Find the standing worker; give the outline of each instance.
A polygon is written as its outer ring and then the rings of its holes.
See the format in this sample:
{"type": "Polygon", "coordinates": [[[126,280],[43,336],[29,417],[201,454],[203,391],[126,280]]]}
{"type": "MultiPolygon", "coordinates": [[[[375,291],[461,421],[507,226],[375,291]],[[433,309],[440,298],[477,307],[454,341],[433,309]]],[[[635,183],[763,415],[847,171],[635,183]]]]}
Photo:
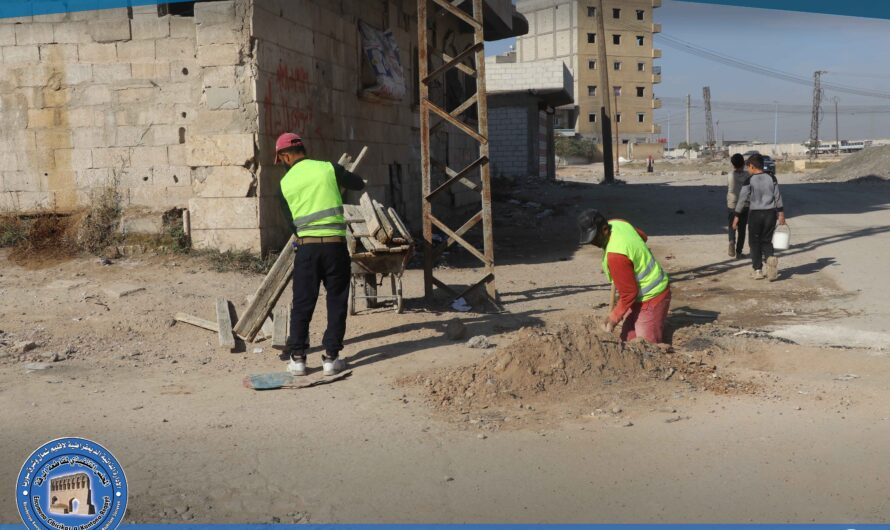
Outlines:
{"type": "Polygon", "coordinates": [[[346,242],[346,226],[341,188],[358,191],[364,188],[364,181],[338,164],[308,159],[301,136],[293,133],[284,133],[276,140],[276,163],[284,163],[289,169],[280,182],[281,193],[296,237],[293,278],[293,301],[290,319],[290,333],[284,355],[289,359],[288,372],[299,376],[306,375],[306,359],[309,346],[309,327],[319,294],[319,284],[323,283],[326,289],[327,325],[322,342],[325,352],[322,358],[324,376],[336,375],[344,369],[344,362],[339,357],[345,333],[351,272],[351,264],[346,242]]]}
{"type": "Polygon", "coordinates": [[[751,204],[748,215],[749,241],[753,270],[752,277],[757,280],[765,278],[762,270],[764,257],[767,265],[767,279],[774,282],[778,276],[778,259],[774,254],[772,239],[777,223],[782,225],[786,223],[783,203],[777,180],[774,176],[764,172],[764,161],[762,155],[755,153],[747,159],[747,169],[750,175],[740,191],[732,227],[736,229],[740,226],[742,211],[747,203],[751,204]]]}
{"type": "Polygon", "coordinates": [[[616,219],[608,221],[596,210],[590,209],[581,213],[578,218],[582,245],[592,244],[605,250],[602,265],[605,275],[615,286],[619,294],[618,302],[603,324],[603,329],[610,334],[620,322],[624,321],[620,336],[622,340],[641,338],[653,343],[660,343],[663,339],[664,327],[670,305],[671,295],[668,276],[646,245],[647,237],[645,233],[624,220],[616,219]]]}
{"type": "Polygon", "coordinates": [[[739,214],[739,221],[737,230],[733,222],[736,216],[736,207],[741,189],[749,177],[749,173],[745,169],[745,158],[737,153],[731,156],[731,163],[734,170],[728,175],[727,190],[728,224],[728,232],[729,242],[728,255],[737,259],[741,259],[744,247],[749,210],[748,204],[744,204],[739,214]]]}

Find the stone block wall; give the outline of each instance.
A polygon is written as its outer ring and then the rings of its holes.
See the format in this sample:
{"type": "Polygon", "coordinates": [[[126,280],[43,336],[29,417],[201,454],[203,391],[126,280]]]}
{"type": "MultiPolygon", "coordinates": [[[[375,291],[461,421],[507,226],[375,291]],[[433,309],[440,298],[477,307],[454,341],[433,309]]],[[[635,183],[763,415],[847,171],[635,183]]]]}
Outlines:
{"type": "Polygon", "coordinates": [[[530,134],[531,126],[529,118],[530,110],[528,106],[522,106],[517,102],[509,106],[491,106],[489,110],[489,126],[490,152],[492,163],[492,175],[523,178],[530,175],[529,158],[534,146],[531,142],[533,138],[530,134]]]}
{"type": "Polygon", "coordinates": [[[193,237],[197,247],[259,248],[259,226],[255,195],[255,170],[256,97],[251,79],[247,0],[196,3],[194,16],[159,16],[158,6],[150,6],[78,12],[0,20],[0,211],[72,211],[89,204],[91,189],[117,183],[126,208],[159,212],[171,208],[192,207],[193,237]],[[214,211],[237,211],[239,215],[221,219],[214,211]],[[245,199],[254,202],[252,213],[243,207],[245,199]],[[229,230],[244,230],[244,235],[236,235],[229,230]]]}
{"type": "MultiPolygon", "coordinates": [[[[283,131],[302,133],[311,157],[336,161],[344,151],[354,155],[365,145],[369,152],[358,173],[368,181],[368,191],[379,201],[397,208],[413,231],[421,228],[421,183],[416,55],[417,48],[416,3],[408,0],[327,1],[323,0],[223,0],[194,3],[194,16],[160,15],[156,5],[0,20],[0,211],[75,210],[89,204],[91,190],[116,182],[129,209],[155,212],[186,207],[191,211],[193,245],[200,248],[278,251],[289,234],[289,221],[282,212],[278,184],[284,169],[274,164],[274,140],[283,131]],[[398,44],[409,91],[403,100],[389,103],[371,100],[361,94],[370,73],[361,49],[359,19],[379,29],[392,29],[398,44]]],[[[458,170],[478,157],[478,145],[462,133],[445,127],[433,140],[434,156],[458,170]]],[[[459,222],[466,211],[478,207],[479,194],[456,185],[453,193],[440,195],[442,219],[451,211],[459,222]]],[[[440,46],[447,39],[454,55],[472,40],[455,24],[436,33],[440,46]]],[[[438,87],[433,96],[444,100],[444,88],[438,87]]]]}
{"type": "Polygon", "coordinates": [[[255,4],[252,35],[256,40],[257,93],[259,104],[259,180],[258,189],[264,249],[277,250],[288,236],[289,221],[281,211],[279,184],[284,168],[274,165],[274,141],[280,133],[288,131],[302,134],[310,158],[337,161],[344,151],[356,156],[363,146],[368,146],[368,153],[357,173],[367,180],[367,191],[382,203],[403,205],[406,222],[419,229],[420,168],[418,151],[412,149],[418,138],[416,108],[412,106],[411,92],[416,78],[411,55],[416,46],[416,22],[412,2],[373,0],[358,2],[334,2],[303,0],[266,0],[255,4]],[[389,103],[369,100],[361,97],[363,56],[358,25],[359,19],[379,29],[393,29],[410,91],[402,101],[389,103]],[[400,188],[405,197],[391,197],[394,186],[400,188]],[[398,172],[402,181],[395,185],[391,181],[398,172]]]}

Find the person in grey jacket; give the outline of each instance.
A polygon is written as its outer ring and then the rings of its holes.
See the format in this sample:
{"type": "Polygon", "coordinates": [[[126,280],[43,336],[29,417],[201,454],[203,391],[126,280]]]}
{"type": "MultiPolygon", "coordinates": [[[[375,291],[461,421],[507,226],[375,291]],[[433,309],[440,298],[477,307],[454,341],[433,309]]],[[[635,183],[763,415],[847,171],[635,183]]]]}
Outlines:
{"type": "Polygon", "coordinates": [[[738,230],[733,227],[733,221],[736,215],[737,200],[742,187],[749,177],[749,173],[745,169],[745,160],[743,156],[737,153],[730,158],[734,170],[728,175],[727,188],[728,225],[728,236],[729,240],[728,255],[737,259],[741,259],[744,247],[748,220],[748,205],[745,204],[739,216],[738,230]]]}
{"type": "Polygon", "coordinates": [[[747,161],[747,168],[750,176],[740,190],[736,206],[736,215],[733,221],[733,229],[739,226],[741,213],[746,202],[750,204],[748,221],[749,245],[751,252],[754,279],[763,279],[764,275],[762,270],[764,257],[767,265],[767,277],[771,282],[778,278],[778,259],[774,254],[772,239],[777,223],[782,225],[786,223],[783,203],[777,179],[763,171],[763,157],[759,154],[752,154],[747,161]]]}

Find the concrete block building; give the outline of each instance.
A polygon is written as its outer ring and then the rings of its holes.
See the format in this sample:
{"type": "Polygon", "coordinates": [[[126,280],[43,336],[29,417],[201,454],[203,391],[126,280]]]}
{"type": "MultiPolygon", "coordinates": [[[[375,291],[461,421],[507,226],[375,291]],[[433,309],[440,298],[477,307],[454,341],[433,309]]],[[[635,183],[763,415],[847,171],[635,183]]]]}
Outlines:
{"type": "MultiPolygon", "coordinates": [[[[126,210],[157,217],[159,213],[173,208],[190,210],[193,245],[200,248],[277,251],[288,236],[288,221],[280,209],[278,183],[284,169],[274,165],[274,139],[283,131],[301,132],[312,158],[337,160],[344,151],[356,154],[366,144],[370,149],[360,171],[373,197],[398,209],[413,228],[420,225],[420,184],[416,4],[414,0],[206,0],[147,6],[0,19],[0,212],[74,211],[90,203],[90,190],[113,183],[119,188],[126,210]],[[366,94],[376,81],[362,46],[359,22],[381,31],[390,30],[397,46],[407,88],[405,97],[385,102],[366,94]]],[[[524,22],[508,0],[486,0],[486,40],[514,37],[514,20],[524,32],[524,22]]],[[[476,159],[475,144],[443,127],[437,134],[436,149],[448,151],[441,159],[476,159]]],[[[460,50],[472,43],[472,35],[457,23],[433,33],[439,43],[460,50]]],[[[456,190],[444,198],[456,211],[479,195],[456,190]]],[[[446,98],[448,90],[463,90],[470,82],[460,78],[447,81],[430,96],[446,98]]]]}
{"type": "Polygon", "coordinates": [[[661,4],[661,0],[603,0],[606,35],[598,35],[595,16],[598,3],[587,0],[517,0],[517,9],[529,20],[529,32],[517,40],[517,58],[520,63],[563,60],[574,74],[575,103],[558,109],[556,116],[557,128],[599,141],[602,135],[598,115],[603,96],[610,95],[621,141],[626,144],[646,144],[656,142],[661,128],[653,122],[654,110],[661,106],[654,94],[654,88],[661,80],[661,69],[656,63],[662,52],[653,47],[653,36],[661,30],[660,25],[654,22],[654,12],[661,4]],[[606,65],[599,64],[597,48],[600,39],[605,39],[608,60],[606,65]],[[610,87],[600,87],[600,68],[608,68],[610,87]]]}
{"type": "Polygon", "coordinates": [[[556,108],[573,103],[574,79],[562,60],[541,61],[533,63],[516,63],[515,51],[501,56],[489,57],[486,62],[486,74],[489,108],[489,134],[492,171],[495,176],[515,178],[535,177],[544,178],[555,178],[554,119],[556,108]]]}

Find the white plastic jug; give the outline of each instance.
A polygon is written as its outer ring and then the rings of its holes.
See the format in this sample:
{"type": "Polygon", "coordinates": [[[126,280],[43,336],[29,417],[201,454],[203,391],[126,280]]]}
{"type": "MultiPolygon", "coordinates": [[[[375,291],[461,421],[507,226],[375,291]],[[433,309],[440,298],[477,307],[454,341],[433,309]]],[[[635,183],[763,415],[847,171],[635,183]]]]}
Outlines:
{"type": "Polygon", "coordinates": [[[790,230],[787,224],[780,225],[775,229],[772,241],[773,246],[775,250],[787,250],[790,246],[790,230]]]}

